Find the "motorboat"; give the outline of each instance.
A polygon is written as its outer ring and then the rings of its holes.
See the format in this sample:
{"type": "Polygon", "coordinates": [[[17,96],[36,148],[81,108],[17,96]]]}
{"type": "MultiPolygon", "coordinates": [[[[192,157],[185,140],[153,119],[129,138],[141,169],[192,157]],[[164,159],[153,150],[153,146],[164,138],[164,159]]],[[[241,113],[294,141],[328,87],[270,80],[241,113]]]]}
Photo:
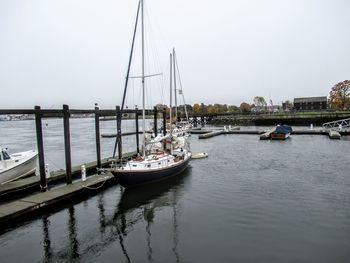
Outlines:
{"type": "Polygon", "coordinates": [[[290,135],[292,131],[292,130],[291,126],[287,125],[277,125],[275,131],[274,131],[270,134],[271,140],[283,140],[287,139],[290,135]]]}
{"type": "Polygon", "coordinates": [[[35,150],[20,152],[9,155],[6,150],[7,149],[0,148],[0,185],[29,175],[35,173],[37,162],[38,152],[35,150]]]}

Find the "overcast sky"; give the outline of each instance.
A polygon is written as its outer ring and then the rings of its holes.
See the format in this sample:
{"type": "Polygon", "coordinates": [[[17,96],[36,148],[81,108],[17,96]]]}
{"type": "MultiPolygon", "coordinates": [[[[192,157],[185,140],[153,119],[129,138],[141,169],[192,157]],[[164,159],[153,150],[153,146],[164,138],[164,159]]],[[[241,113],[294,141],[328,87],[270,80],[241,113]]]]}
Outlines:
{"type": "MultiPolygon", "coordinates": [[[[167,98],[169,71],[168,59],[171,48],[175,46],[185,97],[187,103],[222,103],[238,105],[243,101],[252,103],[254,97],[258,95],[277,104],[284,100],[307,96],[327,96],[333,84],[350,78],[350,1],[346,0],[214,0],[146,0],[147,42],[147,73],[163,72],[163,76],[153,78],[147,84],[148,104],[156,104],[167,98]],[[165,81],[163,90],[159,87],[161,80],[165,81]]],[[[44,108],[61,108],[63,103],[69,104],[71,108],[92,108],[96,101],[103,108],[110,108],[120,103],[126,72],[138,0],[0,0],[0,70],[1,108],[31,108],[35,105],[40,105],[44,108]]],[[[129,105],[140,104],[139,79],[131,79],[127,101],[129,105]]],[[[133,76],[140,76],[140,42],[138,37],[132,71],[133,76]]]]}

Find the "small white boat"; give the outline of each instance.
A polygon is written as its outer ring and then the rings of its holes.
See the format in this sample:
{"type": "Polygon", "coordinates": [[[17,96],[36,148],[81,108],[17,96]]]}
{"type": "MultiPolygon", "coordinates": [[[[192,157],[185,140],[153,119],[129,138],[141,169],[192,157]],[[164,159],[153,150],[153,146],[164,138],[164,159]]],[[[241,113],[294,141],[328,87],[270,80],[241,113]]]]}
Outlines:
{"type": "Polygon", "coordinates": [[[204,152],[200,153],[195,153],[190,157],[193,159],[200,159],[208,157],[208,153],[204,152]]]}
{"type": "Polygon", "coordinates": [[[20,178],[34,173],[36,169],[37,159],[38,154],[36,150],[32,150],[23,152],[16,153],[9,155],[5,149],[0,148],[0,185],[20,178]]]}

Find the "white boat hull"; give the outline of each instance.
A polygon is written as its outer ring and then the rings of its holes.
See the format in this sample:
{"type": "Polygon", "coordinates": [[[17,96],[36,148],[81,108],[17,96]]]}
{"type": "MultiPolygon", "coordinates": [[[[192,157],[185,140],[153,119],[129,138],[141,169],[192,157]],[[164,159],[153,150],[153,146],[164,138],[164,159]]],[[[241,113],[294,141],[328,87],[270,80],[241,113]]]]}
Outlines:
{"type": "Polygon", "coordinates": [[[22,152],[11,155],[11,159],[5,160],[0,161],[0,185],[20,178],[31,174],[35,172],[37,163],[37,151],[32,151],[22,152]]]}

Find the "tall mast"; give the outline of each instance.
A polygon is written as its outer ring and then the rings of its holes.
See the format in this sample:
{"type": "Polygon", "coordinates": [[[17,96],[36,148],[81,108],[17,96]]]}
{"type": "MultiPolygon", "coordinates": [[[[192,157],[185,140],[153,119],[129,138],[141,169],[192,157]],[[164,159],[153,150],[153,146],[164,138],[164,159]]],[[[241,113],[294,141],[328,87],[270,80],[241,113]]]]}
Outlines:
{"type": "Polygon", "coordinates": [[[141,17],[142,39],[142,103],[143,131],[143,155],[145,158],[146,144],[145,123],[145,72],[144,45],[144,0],[141,0],[141,17]]]}
{"type": "Polygon", "coordinates": [[[187,108],[184,95],[182,85],[180,74],[179,70],[178,65],[177,57],[175,56],[174,58],[177,71],[179,78],[179,82],[182,96],[184,105],[185,113],[187,122],[189,120],[188,115],[187,108]]]}
{"type": "MultiPolygon", "coordinates": [[[[121,108],[121,114],[123,114],[124,107],[126,94],[128,85],[129,76],[132,58],[133,57],[133,53],[135,41],[136,33],[137,30],[140,7],[140,0],[138,4],[138,5],[136,18],[133,35],[132,44],[129,59],[127,71],[124,88],[122,103],[121,108]]],[[[121,138],[120,136],[118,141],[118,137],[117,135],[116,139],[113,152],[113,158],[115,157],[117,145],[119,143],[121,148],[121,138]]],[[[119,125],[121,128],[121,121],[119,120],[120,121],[119,125]]]]}
{"type": "Polygon", "coordinates": [[[172,154],[172,72],[173,74],[172,66],[173,60],[171,52],[170,55],[170,136],[171,142],[170,146],[171,147],[170,149],[172,154]]]}
{"type": "Polygon", "coordinates": [[[174,84],[175,100],[175,113],[176,123],[178,119],[177,102],[177,91],[176,80],[176,76],[175,59],[175,50],[173,47],[173,68],[174,80],[174,84]]]}

